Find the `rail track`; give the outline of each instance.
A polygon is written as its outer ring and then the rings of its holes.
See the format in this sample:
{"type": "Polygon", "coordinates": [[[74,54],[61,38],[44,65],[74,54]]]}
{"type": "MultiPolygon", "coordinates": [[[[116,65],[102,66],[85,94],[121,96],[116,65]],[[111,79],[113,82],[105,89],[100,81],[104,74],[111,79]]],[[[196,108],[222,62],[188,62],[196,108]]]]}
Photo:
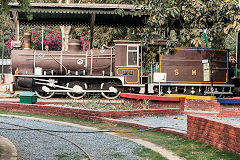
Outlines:
{"type": "MultiPolygon", "coordinates": [[[[2,124],[6,124],[12,126],[24,128],[23,130],[34,130],[38,132],[44,133],[52,136],[57,137],[68,142],[79,149],[80,150],[86,155],[88,160],[93,160],[93,159],[89,153],[85,150],[84,150],[82,146],[79,145],[68,139],[56,134],[43,130],[36,130],[33,128],[20,125],[10,123],[6,122],[0,122],[2,124]]],[[[10,130],[20,130],[18,129],[7,129],[10,130]]]]}

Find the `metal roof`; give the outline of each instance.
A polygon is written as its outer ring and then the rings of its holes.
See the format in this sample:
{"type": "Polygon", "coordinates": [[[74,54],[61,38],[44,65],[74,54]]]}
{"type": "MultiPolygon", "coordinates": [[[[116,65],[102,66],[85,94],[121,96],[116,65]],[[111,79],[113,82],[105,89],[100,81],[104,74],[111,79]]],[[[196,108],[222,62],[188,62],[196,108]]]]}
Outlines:
{"type": "Polygon", "coordinates": [[[148,16],[138,12],[134,12],[140,10],[140,8],[133,5],[109,4],[96,4],[92,3],[84,4],[69,4],[47,3],[30,3],[30,12],[27,13],[33,16],[33,20],[28,20],[26,16],[26,12],[22,11],[18,3],[13,3],[9,5],[10,7],[10,11],[18,11],[19,20],[21,24],[40,25],[69,25],[90,25],[91,14],[96,14],[95,25],[112,26],[130,26],[136,27],[145,25],[145,18],[148,16]]]}

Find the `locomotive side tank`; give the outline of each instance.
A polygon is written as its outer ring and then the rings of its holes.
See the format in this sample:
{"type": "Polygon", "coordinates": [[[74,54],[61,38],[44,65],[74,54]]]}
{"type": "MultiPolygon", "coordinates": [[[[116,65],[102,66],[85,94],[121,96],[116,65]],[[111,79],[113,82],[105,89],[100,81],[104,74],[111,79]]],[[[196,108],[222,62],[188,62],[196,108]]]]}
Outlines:
{"type": "Polygon", "coordinates": [[[160,55],[159,64],[159,69],[161,73],[166,73],[167,77],[165,83],[161,83],[161,87],[155,83],[150,84],[148,85],[154,89],[150,92],[155,92],[159,93],[159,87],[162,94],[182,93],[187,94],[208,95],[213,94],[218,96],[227,95],[232,95],[234,86],[233,84],[230,84],[229,69],[229,55],[228,50],[208,49],[189,49],[177,48],[172,50],[174,54],[170,54],[160,55]]]}
{"type": "Polygon", "coordinates": [[[66,75],[69,71],[74,72],[75,75],[83,74],[86,75],[97,75],[99,76],[105,74],[110,76],[110,67],[115,67],[115,55],[110,53],[110,50],[105,50],[101,54],[100,50],[95,49],[91,52],[87,52],[81,51],[77,52],[71,51],[51,51],[29,50],[13,50],[12,55],[12,70],[15,71],[18,69],[20,75],[34,75],[34,68],[41,67],[43,72],[37,74],[45,74],[45,75],[50,73],[56,75],[66,75]],[[112,66],[110,66],[111,58],[112,56],[112,66]]]}
{"type": "Polygon", "coordinates": [[[228,50],[201,49],[185,49],[177,48],[175,54],[173,55],[168,54],[160,56],[160,72],[164,72],[167,73],[167,82],[172,83],[172,82],[177,83],[211,83],[210,76],[210,70],[212,70],[213,79],[212,82],[217,83],[228,83],[228,50]]]}

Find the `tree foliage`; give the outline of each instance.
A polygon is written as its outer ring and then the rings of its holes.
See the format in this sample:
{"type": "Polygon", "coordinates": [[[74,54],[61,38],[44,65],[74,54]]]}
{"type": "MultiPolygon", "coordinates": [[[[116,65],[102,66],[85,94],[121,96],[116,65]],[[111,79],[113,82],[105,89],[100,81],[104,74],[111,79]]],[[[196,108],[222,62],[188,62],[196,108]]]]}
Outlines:
{"type": "Polygon", "coordinates": [[[211,47],[222,48],[226,37],[229,33],[240,30],[239,21],[240,23],[240,17],[239,13],[238,0],[145,0],[137,3],[139,5],[143,5],[142,12],[150,15],[147,21],[147,27],[143,31],[143,40],[148,41],[155,38],[162,39],[173,39],[169,31],[174,30],[180,43],[185,46],[192,46],[201,47],[203,40],[203,29],[207,29],[208,38],[211,43],[211,47]]]}
{"type": "Polygon", "coordinates": [[[1,0],[0,3],[0,13],[7,12],[9,11],[9,7],[8,4],[10,3],[17,2],[21,5],[21,9],[25,11],[29,10],[29,8],[30,0],[1,0]]]}

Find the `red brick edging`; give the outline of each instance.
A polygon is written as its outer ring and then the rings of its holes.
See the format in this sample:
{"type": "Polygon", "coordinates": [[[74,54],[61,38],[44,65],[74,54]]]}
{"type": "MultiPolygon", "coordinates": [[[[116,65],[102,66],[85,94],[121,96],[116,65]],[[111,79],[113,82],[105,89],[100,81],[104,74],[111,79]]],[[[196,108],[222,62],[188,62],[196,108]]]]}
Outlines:
{"type": "Polygon", "coordinates": [[[233,124],[227,123],[223,121],[214,119],[210,117],[199,116],[193,115],[188,115],[187,126],[187,138],[197,140],[202,142],[208,144],[215,146],[222,150],[225,150],[240,154],[240,138],[239,140],[240,134],[240,125],[233,124]]]}
{"type": "Polygon", "coordinates": [[[54,106],[49,106],[37,104],[24,104],[16,103],[0,102],[0,110],[6,110],[16,112],[36,113],[40,114],[49,115],[54,115],[79,118],[84,118],[88,119],[90,117],[100,117],[115,118],[128,117],[141,116],[148,115],[146,116],[166,115],[173,115],[182,113],[182,109],[180,108],[159,109],[155,109],[135,110],[130,110],[112,111],[96,110],[92,110],[76,108],[70,108],[54,106]]]}

